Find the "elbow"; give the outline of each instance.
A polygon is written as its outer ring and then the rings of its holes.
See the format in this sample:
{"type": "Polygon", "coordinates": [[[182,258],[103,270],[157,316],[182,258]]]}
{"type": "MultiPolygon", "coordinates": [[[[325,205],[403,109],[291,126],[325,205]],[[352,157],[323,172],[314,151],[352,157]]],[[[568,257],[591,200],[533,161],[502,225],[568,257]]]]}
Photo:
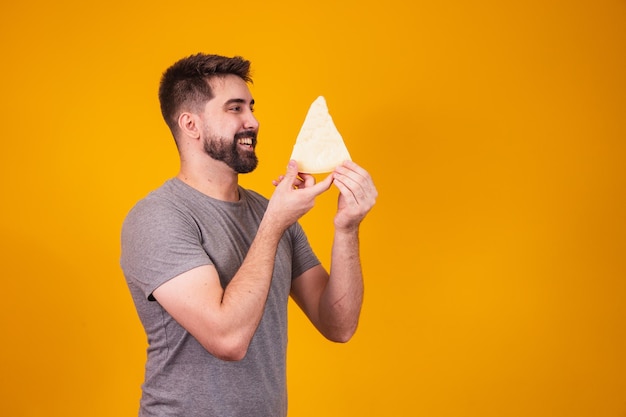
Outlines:
{"type": "Polygon", "coordinates": [[[204,348],[212,355],[221,360],[231,362],[235,362],[243,360],[246,356],[248,351],[250,341],[246,341],[241,339],[237,339],[233,338],[229,339],[225,338],[215,343],[207,344],[203,344],[204,348]]]}
{"type": "Polygon", "coordinates": [[[342,344],[349,342],[352,338],[352,335],[341,335],[337,337],[328,337],[329,340],[335,343],[342,344]]]}
{"type": "Polygon", "coordinates": [[[232,349],[234,350],[222,350],[218,352],[213,353],[214,356],[223,361],[233,362],[237,362],[242,360],[246,357],[247,350],[238,350],[232,349]]]}
{"type": "Polygon", "coordinates": [[[336,343],[346,343],[350,341],[356,333],[357,327],[355,324],[354,326],[341,329],[337,328],[330,331],[325,332],[324,336],[329,340],[336,343]]]}

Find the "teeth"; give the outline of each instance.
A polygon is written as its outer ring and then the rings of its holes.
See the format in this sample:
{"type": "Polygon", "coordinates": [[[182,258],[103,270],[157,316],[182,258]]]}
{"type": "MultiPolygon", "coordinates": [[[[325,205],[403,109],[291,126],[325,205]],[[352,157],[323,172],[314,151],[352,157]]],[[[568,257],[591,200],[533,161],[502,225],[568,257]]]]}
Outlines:
{"type": "Polygon", "coordinates": [[[248,145],[252,145],[252,139],[250,138],[242,138],[241,140],[240,138],[238,142],[241,144],[248,145]]]}

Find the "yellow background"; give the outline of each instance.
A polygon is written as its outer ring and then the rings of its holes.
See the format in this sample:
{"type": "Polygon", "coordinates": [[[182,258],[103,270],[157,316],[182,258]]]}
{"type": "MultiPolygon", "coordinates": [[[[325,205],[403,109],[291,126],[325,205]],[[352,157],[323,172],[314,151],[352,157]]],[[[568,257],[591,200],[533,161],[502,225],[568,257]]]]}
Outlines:
{"type": "MultiPolygon", "coordinates": [[[[270,196],[272,179],[282,172],[309,104],[323,94],[354,159],[371,172],[381,193],[377,205],[362,227],[362,249],[366,280],[366,299],[359,333],[347,346],[325,342],[291,305],[289,364],[290,416],[626,417],[626,174],[626,4],[623,0],[573,1],[347,1],[131,2],[36,1],[3,3],[0,7],[2,149],[0,163],[1,196],[0,409],[1,416],[136,416],[145,354],[145,339],[119,268],[119,229],[127,210],[140,198],[177,172],[176,149],[159,112],[156,91],[161,72],[176,59],[198,51],[243,56],[253,61],[257,115],[262,125],[259,144],[260,168],[241,182],[270,196]]],[[[321,258],[327,263],[335,192],[322,197],[303,221],[321,258]]]]}

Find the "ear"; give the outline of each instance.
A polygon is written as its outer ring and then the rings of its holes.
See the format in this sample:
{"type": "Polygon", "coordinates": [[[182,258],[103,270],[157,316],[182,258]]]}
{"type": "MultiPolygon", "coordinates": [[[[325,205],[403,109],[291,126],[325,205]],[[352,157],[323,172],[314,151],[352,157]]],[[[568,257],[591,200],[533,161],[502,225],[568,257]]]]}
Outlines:
{"type": "Polygon", "coordinates": [[[199,118],[195,114],[187,112],[182,112],[179,116],[178,121],[178,125],[181,132],[183,136],[193,139],[198,139],[200,136],[200,122],[199,118]]]}

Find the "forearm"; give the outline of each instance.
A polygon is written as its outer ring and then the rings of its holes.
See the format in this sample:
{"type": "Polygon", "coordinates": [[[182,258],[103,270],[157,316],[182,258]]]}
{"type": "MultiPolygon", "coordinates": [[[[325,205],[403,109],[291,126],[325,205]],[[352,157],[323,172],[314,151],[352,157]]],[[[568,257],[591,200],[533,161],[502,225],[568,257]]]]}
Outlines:
{"type": "Polygon", "coordinates": [[[220,307],[224,332],[230,339],[235,350],[240,350],[244,355],[262,317],[272,278],[277,247],[283,233],[282,229],[277,229],[267,222],[261,222],[259,229],[240,268],[224,290],[220,307]]]}
{"type": "Polygon", "coordinates": [[[360,258],[358,228],[348,231],[335,230],[331,259],[330,278],[321,296],[319,311],[320,324],[329,339],[342,342],[348,341],[356,331],[363,301],[363,279],[360,258]]]}
{"type": "Polygon", "coordinates": [[[346,161],[340,166],[336,167],[332,174],[333,182],[340,192],[336,214],[333,222],[335,227],[333,244],[331,254],[331,266],[329,274],[321,266],[308,270],[292,283],[292,296],[319,331],[328,339],[339,342],[346,342],[352,337],[358,325],[363,299],[363,279],[360,259],[359,238],[359,230],[361,222],[373,206],[377,197],[377,192],[369,174],[354,162],[346,161]]]}

